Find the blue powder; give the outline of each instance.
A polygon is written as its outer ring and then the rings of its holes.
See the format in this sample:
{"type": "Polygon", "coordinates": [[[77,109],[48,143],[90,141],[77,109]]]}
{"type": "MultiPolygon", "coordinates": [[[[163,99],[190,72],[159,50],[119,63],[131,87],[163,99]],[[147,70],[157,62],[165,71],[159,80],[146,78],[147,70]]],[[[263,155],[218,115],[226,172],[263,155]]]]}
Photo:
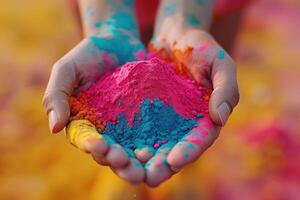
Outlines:
{"type": "Polygon", "coordinates": [[[94,36],[89,36],[89,38],[95,45],[99,50],[111,53],[115,55],[118,59],[120,65],[121,65],[127,62],[136,60],[134,57],[134,53],[138,52],[140,50],[145,50],[145,48],[142,43],[131,44],[129,43],[130,39],[128,35],[124,33],[119,32],[115,29],[112,34],[112,38],[105,38],[94,36]]]}
{"type": "Polygon", "coordinates": [[[106,0],[106,4],[110,5],[111,10],[111,14],[109,15],[107,19],[102,22],[103,24],[104,29],[109,30],[113,32],[113,29],[122,29],[123,31],[127,31],[132,33],[137,37],[139,37],[138,26],[135,18],[134,9],[134,0],[128,0],[116,1],[106,0]]]}
{"type": "Polygon", "coordinates": [[[96,22],[93,26],[102,28],[98,31],[97,35],[93,35],[88,37],[97,48],[101,51],[113,54],[118,58],[118,65],[122,65],[127,62],[137,60],[133,55],[141,50],[145,51],[145,46],[138,40],[139,34],[137,24],[133,10],[134,0],[124,0],[120,2],[107,0],[107,4],[111,5],[112,10],[110,14],[107,19],[100,22],[96,22]],[[112,37],[109,38],[101,36],[107,36],[108,34],[112,37]]]}
{"type": "Polygon", "coordinates": [[[174,1],[171,1],[167,3],[163,6],[163,10],[162,12],[164,17],[175,15],[177,10],[178,10],[178,2],[174,1]]]}
{"type": "Polygon", "coordinates": [[[222,59],[221,60],[225,58],[225,51],[224,50],[220,50],[218,54],[218,59],[222,59]]]}
{"type": "Polygon", "coordinates": [[[188,13],[187,19],[187,23],[192,26],[195,26],[200,24],[200,22],[198,18],[194,15],[191,13],[189,15],[188,13]]]}
{"type": "Polygon", "coordinates": [[[196,0],[196,3],[200,6],[204,5],[205,1],[204,3],[204,0],[196,0]]]}
{"type": "Polygon", "coordinates": [[[133,125],[129,126],[124,113],[121,113],[118,118],[118,123],[114,124],[112,123],[108,123],[105,130],[101,132],[104,137],[109,140],[109,143],[113,143],[113,141],[122,145],[127,153],[133,157],[133,150],[147,146],[153,147],[154,144],[158,144],[163,145],[162,141],[165,140],[169,143],[173,142],[177,143],[182,137],[195,127],[197,126],[197,121],[192,119],[185,118],[177,113],[171,105],[164,105],[163,102],[156,98],[151,104],[150,99],[146,99],[141,103],[140,108],[140,113],[136,113],[134,120],[133,125]]]}
{"type": "Polygon", "coordinates": [[[95,28],[99,28],[101,25],[101,23],[99,22],[97,22],[94,24],[95,28]]]}
{"type": "Polygon", "coordinates": [[[139,35],[137,31],[137,25],[133,15],[127,11],[121,11],[123,10],[117,12],[113,12],[113,13],[107,20],[103,21],[104,27],[110,30],[111,30],[115,28],[126,30],[132,32],[138,37],[139,35]]]}

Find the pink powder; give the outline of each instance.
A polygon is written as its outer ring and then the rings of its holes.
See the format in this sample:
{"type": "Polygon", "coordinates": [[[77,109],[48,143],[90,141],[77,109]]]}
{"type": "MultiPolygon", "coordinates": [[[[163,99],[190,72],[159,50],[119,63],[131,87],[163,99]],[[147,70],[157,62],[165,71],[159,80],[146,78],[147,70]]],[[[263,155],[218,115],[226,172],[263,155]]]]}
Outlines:
{"type": "MultiPolygon", "coordinates": [[[[185,117],[192,119],[197,118],[197,113],[208,114],[208,100],[210,95],[210,91],[198,85],[192,80],[184,76],[177,75],[173,67],[158,58],[153,58],[145,61],[130,62],[103,77],[95,83],[88,89],[80,93],[75,97],[78,102],[93,111],[98,118],[101,119],[103,124],[105,125],[109,122],[117,122],[117,118],[121,112],[124,112],[130,126],[132,124],[136,113],[138,113],[141,102],[146,98],[153,99],[158,98],[166,104],[164,105],[171,104],[176,111],[176,112],[185,117]]],[[[72,115],[76,115],[80,112],[72,110],[72,115]]],[[[76,118],[85,118],[83,116],[76,118]]]]}

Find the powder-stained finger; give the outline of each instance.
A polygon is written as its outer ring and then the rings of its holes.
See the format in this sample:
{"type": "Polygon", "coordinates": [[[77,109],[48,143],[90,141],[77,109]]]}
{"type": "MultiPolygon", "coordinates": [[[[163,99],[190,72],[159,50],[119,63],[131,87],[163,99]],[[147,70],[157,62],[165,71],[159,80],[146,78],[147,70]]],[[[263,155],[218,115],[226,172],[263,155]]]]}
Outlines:
{"type": "Polygon", "coordinates": [[[133,184],[137,184],[142,182],[144,179],[145,173],[143,165],[136,159],[134,158],[130,158],[129,164],[124,168],[117,169],[113,169],[114,172],[119,176],[124,179],[133,184]]]}
{"type": "Polygon", "coordinates": [[[138,148],[134,150],[135,155],[138,160],[143,163],[147,162],[154,154],[155,150],[154,148],[147,146],[146,146],[142,148],[138,148]]]}
{"type": "Polygon", "coordinates": [[[219,134],[220,128],[214,125],[213,124],[208,116],[205,116],[201,121],[198,127],[194,129],[186,135],[177,143],[169,154],[167,158],[168,164],[174,168],[179,169],[192,162],[198,159],[201,154],[212,144],[219,134]]]}
{"type": "Polygon", "coordinates": [[[128,163],[129,162],[129,158],[127,154],[124,149],[123,149],[121,145],[117,144],[113,144],[111,145],[109,150],[105,156],[106,160],[107,160],[111,167],[116,168],[121,168],[125,167],[128,163]]]}
{"type": "Polygon", "coordinates": [[[102,155],[92,154],[93,159],[99,164],[104,166],[108,166],[111,164],[107,161],[106,157],[105,157],[102,155]]]}
{"type": "Polygon", "coordinates": [[[238,104],[239,98],[239,91],[237,82],[236,71],[236,66],[234,62],[230,57],[224,50],[220,50],[214,63],[212,68],[211,77],[213,85],[213,91],[210,100],[209,105],[209,109],[210,115],[213,121],[220,126],[224,126],[234,108],[238,104]]]}
{"type": "Polygon", "coordinates": [[[102,136],[98,132],[94,125],[87,120],[72,120],[68,125],[66,129],[66,135],[69,140],[73,145],[86,152],[97,151],[99,155],[101,154],[105,154],[108,149],[108,145],[107,143],[102,136]]]}
{"type": "Polygon", "coordinates": [[[170,151],[174,145],[176,143],[170,142],[163,145],[159,148],[154,156],[147,163],[145,167],[146,169],[146,182],[149,186],[154,187],[158,186],[160,184],[164,181],[170,178],[174,173],[171,169],[167,162],[167,155],[170,151]]]}

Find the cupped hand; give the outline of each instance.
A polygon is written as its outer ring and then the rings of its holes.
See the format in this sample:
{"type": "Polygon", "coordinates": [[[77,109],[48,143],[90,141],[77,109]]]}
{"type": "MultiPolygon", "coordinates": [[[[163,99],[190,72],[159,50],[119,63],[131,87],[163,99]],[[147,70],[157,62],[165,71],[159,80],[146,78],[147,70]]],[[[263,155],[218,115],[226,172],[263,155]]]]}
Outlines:
{"type": "MultiPolygon", "coordinates": [[[[124,30],[116,30],[107,32],[103,31],[97,35],[91,36],[83,40],[68,53],[54,64],[43,100],[44,107],[49,119],[49,125],[51,132],[56,133],[62,130],[69,122],[70,113],[69,102],[69,97],[73,94],[89,86],[107,72],[112,70],[128,61],[132,61],[138,58],[141,59],[144,54],[144,47],[138,38],[124,30]]],[[[72,144],[86,152],[91,154],[95,161],[102,165],[109,165],[119,176],[132,183],[138,183],[142,181],[144,177],[144,169],[139,161],[133,158],[129,158],[122,147],[117,144],[110,144],[102,137],[99,134],[94,126],[86,120],[75,120],[69,123],[67,130],[67,135],[72,144]]]]}
{"type": "Polygon", "coordinates": [[[186,165],[197,160],[202,153],[215,141],[219,134],[221,127],[225,125],[233,109],[237,104],[239,100],[239,95],[236,77],[236,67],[233,60],[208,32],[202,30],[190,28],[183,31],[178,31],[178,29],[163,31],[153,39],[148,48],[160,57],[173,64],[179,74],[183,74],[195,80],[202,86],[213,90],[209,100],[209,114],[198,120],[198,126],[191,131],[186,135],[176,144],[166,144],[160,147],[154,156],[150,159],[146,165],[146,183],[153,187],[159,185],[181,169],[186,165]]]}
{"type": "Polygon", "coordinates": [[[99,134],[96,128],[92,123],[87,120],[72,120],[68,125],[66,129],[66,133],[67,137],[72,144],[87,153],[90,153],[96,162],[101,165],[108,166],[119,176],[125,180],[133,184],[141,183],[144,179],[144,168],[140,161],[135,158],[129,157],[121,145],[118,144],[111,138],[108,140],[104,138],[101,134],[99,134]]]}

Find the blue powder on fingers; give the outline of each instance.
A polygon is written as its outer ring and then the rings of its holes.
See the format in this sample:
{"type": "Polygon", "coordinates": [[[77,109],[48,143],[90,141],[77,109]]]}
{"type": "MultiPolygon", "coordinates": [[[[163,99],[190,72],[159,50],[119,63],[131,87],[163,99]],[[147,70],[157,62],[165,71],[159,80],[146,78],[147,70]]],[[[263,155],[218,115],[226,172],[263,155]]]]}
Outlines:
{"type": "Polygon", "coordinates": [[[106,126],[105,130],[101,132],[104,136],[108,136],[121,145],[126,149],[128,154],[132,156],[132,151],[138,148],[142,148],[146,146],[151,147],[158,148],[162,145],[167,142],[177,142],[192,129],[197,126],[197,121],[192,119],[188,119],[178,114],[171,105],[166,105],[160,100],[156,98],[151,103],[150,99],[144,99],[140,106],[140,112],[136,114],[134,120],[133,124],[129,126],[124,113],[121,113],[118,117],[118,123],[113,123],[109,122],[106,126]]]}

